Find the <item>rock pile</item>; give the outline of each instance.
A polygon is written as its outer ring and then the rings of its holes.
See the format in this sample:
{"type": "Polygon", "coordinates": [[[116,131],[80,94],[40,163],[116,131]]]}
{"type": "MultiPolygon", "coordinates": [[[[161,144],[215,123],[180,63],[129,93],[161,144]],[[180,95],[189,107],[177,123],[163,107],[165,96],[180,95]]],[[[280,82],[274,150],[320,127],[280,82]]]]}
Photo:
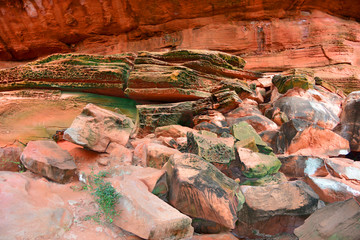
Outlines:
{"type": "MultiPolygon", "coordinates": [[[[0,200],[8,207],[0,212],[0,228],[6,239],[24,237],[16,227],[21,221],[22,232],[34,238],[41,237],[71,239],[77,234],[76,229],[84,229],[84,217],[79,213],[85,202],[78,202],[63,195],[67,186],[81,186],[81,181],[90,186],[95,183],[91,171],[108,170],[106,179],[122,195],[115,204],[118,213],[107,228],[109,239],[121,236],[125,239],[180,239],[277,239],[283,237],[306,239],[333,239],[334,235],[349,239],[357,239],[360,233],[356,216],[359,212],[360,182],[360,166],[357,161],[347,158],[358,154],[359,116],[360,92],[354,92],[346,98],[319,85],[305,74],[296,73],[273,77],[272,83],[263,85],[257,74],[241,70],[245,63],[241,58],[216,52],[190,51],[183,50],[164,54],[143,52],[134,57],[129,55],[121,60],[132,66],[120,76],[126,77],[124,93],[137,100],[143,96],[148,100],[185,100],[192,100],[173,103],[137,105],[138,113],[136,121],[122,115],[89,103],[64,133],[64,140],[57,142],[40,140],[29,142],[21,154],[20,161],[29,171],[25,173],[0,172],[1,183],[0,200]],[[44,220],[50,214],[57,214],[53,220],[54,228],[39,232],[32,229],[28,218],[19,221],[20,212],[11,209],[9,203],[16,194],[29,203],[25,212],[35,208],[44,213],[38,216],[44,220]],[[44,198],[49,201],[47,209],[39,208],[34,199],[38,191],[49,192],[44,198]],[[67,232],[60,231],[61,226],[68,226],[67,232]],[[50,186],[57,186],[58,191],[48,190],[50,186]],[[71,226],[71,213],[75,220],[71,226]]],[[[1,148],[1,161],[7,158],[18,159],[21,149],[1,148]]],[[[85,56],[59,55],[59,59],[49,65],[74,61],[85,56]]],[[[58,79],[67,78],[67,69],[56,72],[58,79]]],[[[106,57],[104,65],[112,66],[113,57],[106,57]]],[[[84,86],[89,87],[93,83],[82,77],[84,86]]],[[[78,192],[86,198],[92,199],[86,191],[78,192]]],[[[17,170],[8,165],[4,164],[3,170],[17,170]]],[[[89,59],[96,69],[102,66],[89,59]]],[[[31,74],[41,70],[37,67],[33,67],[31,74]]],[[[21,83],[15,78],[13,87],[21,83]]],[[[50,78],[42,80],[50,84],[50,78]]]]}

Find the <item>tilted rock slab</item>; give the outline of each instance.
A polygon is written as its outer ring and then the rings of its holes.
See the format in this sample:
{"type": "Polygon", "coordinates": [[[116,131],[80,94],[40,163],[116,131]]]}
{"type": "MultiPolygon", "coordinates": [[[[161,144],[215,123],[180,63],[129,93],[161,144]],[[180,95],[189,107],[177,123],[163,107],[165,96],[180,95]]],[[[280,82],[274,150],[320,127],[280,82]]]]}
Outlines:
{"type": "Polygon", "coordinates": [[[244,197],[237,182],[227,177],[214,166],[200,157],[194,154],[177,154],[172,156],[168,162],[164,167],[169,177],[170,186],[169,199],[170,204],[182,212],[194,218],[199,218],[212,221],[227,228],[233,229],[237,220],[237,214],[244,202],[244,197]]]}
{"type": "Polygon", "coordinates": [[[105,152],[109,144],[113,142],[123,145],[127,143],[132,130],[134,126],[134,124],[131,119],[125,116],[99,107],[93,104],[86,105],[81,114],[77,116],[69,128],[64,133],[64,139],[94,151],[101,152],[105,152]]]}
{"type": "Polygon", "coordinates": [[[148,191],[148,187],[141,181],[129,176],[123,176],[125,177],[113,178],[112,182],[113,187],[122,195],[116,204],[116,208],[120,213],[120,215],[114,218],[114,224],[125,230],[145,239],[180,239],[192,237],[193,232],[193,228],[191,225],[191,218],[183,214],[148,191]]]}
{"type": "Polygon", "coordinates": [[[322,201],[329,202],[343,201],[356,196],[360,196],[360,188],[359,184],[360,180],[360,168],[359,163],[349,159],[333,158],[324,159],[313,157],[306,159],[304,173],[306,177],[306,181],[320,197],[322,201]]]}
{"type": "Polygon", "coordinates": [[[360,233],[360,198],[353,198],[342,202],[338,202],[330,204],[318,210],[312,214],[309,218],[305,220],[305,223],[294,231],[295,235],[301,240],[307,240],[342,239],[355,240],[359,239],[360,233]]]}
{"type": "Polygon", "coordinates": [[[71,180],[75,174],[77,168],[73,158],[70,153],[64,150],[57,145],[54,141],[48,140],[40,140],[36,141],[30,141],[25,148],[20,158],[24,166],[31,171],[35,173],[39,174],[56,182],[61,183],[65,183],[71,180]]]}

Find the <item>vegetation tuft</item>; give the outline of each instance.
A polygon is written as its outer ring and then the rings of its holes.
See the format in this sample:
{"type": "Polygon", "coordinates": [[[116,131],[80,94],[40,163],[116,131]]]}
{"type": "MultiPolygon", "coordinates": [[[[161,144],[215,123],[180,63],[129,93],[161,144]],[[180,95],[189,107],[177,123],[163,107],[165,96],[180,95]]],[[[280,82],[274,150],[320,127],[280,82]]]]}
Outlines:
{"type": "Polygon", "coordinates": [[[86,220],[92,219],[97,222],[100,223],[106,222],[111,223],[113,222],[113,218],[119,214],[115,209],[116,203],[121,196],[109,182],[104,181],[104,177],[109,173],[105,171],[101,171],[97,174],[93,174],[89,177],[93,177],[93,184],[86,186],[92,192],[91,194],[95,197],[95,201],[99,204],[99,211],[95,215],[86,217],[86,220]]]}

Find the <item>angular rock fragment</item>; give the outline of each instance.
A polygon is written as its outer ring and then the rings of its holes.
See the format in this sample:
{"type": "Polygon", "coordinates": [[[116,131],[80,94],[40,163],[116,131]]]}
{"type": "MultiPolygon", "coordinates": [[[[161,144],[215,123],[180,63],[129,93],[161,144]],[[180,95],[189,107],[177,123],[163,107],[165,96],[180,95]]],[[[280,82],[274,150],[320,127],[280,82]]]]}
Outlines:
{"type": "Polygon", "coordinates": [[[305,171],[306,181],[314,190],[320,197],[322,201],[329,202],[343,201],[356,196],[360,196],[360,189],[359,166],[349,159],[343,159],[343,163],[341,159],[334,159],[308,158],[305,164],[305,171]],[[350,179],[348,175],[351,177],[350,179]]]}
{"type": "Polygon", "coordinates": [[[113,178],[111,181],[113,186],[121,195],[116,205],[115,209],[120,212],[120,215],[114,218],[114,224],[125,230],[145,239],[180,239],[192,237],[193,232],[193,228],[191,225],[191,219],[166,203],[156,196],[148,192],[148,187],[142,182],[134,178],[124,176],[126,177],[113,178]]]}
{"type": "Polygon", "coordinates": [[[170,186],[169,199],[170,204],[182,212],[194,218],[199,218],[214,222],[230,229],[234,228],[237,220],[237,212],[241,209],[244,199],[238,184],[233,180],[227,177],[211,164],[195,154],[176,154],[171,157],[169,161],[164,167],[169,177],[170,186]]]}
{"type": "Polygon", "coordinates": [[[31,171],[35,173],[39,174],[56,182],[61,183],[65,183],[71,180],[75,176],[76,166],[73,157],[69,153],[58,146],[54,141],[48,140],[39,140],[37,141],[30,141],[25,148],[20,158],[24,166],[31,171]]]}
{"type": "Polygon", "coordinates": [[[142,137],[150,133],[154,132],[157,127],[161,127],[171,125],[177,125],[190,126],[192,121],[193,114],[193,106],[194,102],[188,101],[189,102],[184,102],[164,104],[141,105],[137,105],[138,116],[137,119],[137,137],[142,137]]]}
{"type": "Polygon", "coordinates": [[[130,134],[134,126],[132,120],[124,115],[119,114],[99,107],[93,104],[88,104],[83,110],[81,114],[77,116],[69,128],[64,133],[64,139],[94,151],[101,152],[105,152],[109,144],[113,142],[124,145],[128,142],[130,134]]]}
{"type": "Polygon", "coordinates": [[[160,144],[154,143],[142,143],[144,144],[140,144],[135,148],[134,153],[134,157],[138,158],[138,161],[142,163],[141,165],[159,169],[161,169],[164,164],[168,161],[171,156],[175,154],[179,153],[181,152],[175,149],[171,148],[170,148],[160,144]]]}
{"type": "Polygon", "coordinates": [[[318,209],[319,201],[318,195],[305,183],[301,181],[293,181],[276,185],[260,186],[242,186],[241,188],[246,200],[243,208],[239,214],[239,221],[234,231],[238,237],[243,237],[258,238],[264,236],[270,237],[285,232],[292,233],[293,229],[302,224],[306,217],[318,209]]]}
{"type": "Polygon", "coordinates": [[[296,74],[292,75],[285,76],[279,75],[275,75],[272,80],[272,82],[277,88],[280,93],[285,93],[289,90],[296,87],[301,88],[306,90],[313,87],[314,81],[304,74],[296,74]]]}
{"type": "Polygon", "coordinates": [[[359,239],[360,233],[360,221],[359,223],[360,215],[360,198],[353,198],[345,201],[332,203],[316,211],[312,214],[305,221],[303,225],[295,229],[294,233],[300,240],[304,240],[343,239],[355,240],[359,239]]]}
{"type": "Polygon", "coordinates": [[[213,162],[225,164],[229,163],[235,160],[234,144],[234,140],[231,136],[228,138],[218,138],[216,135],[214,136],[189,132],[187,134],[187,149],[189,153],[196,154],[208,161],[213,162]]]}
{"type": "Polygon", "coordinates": [[[232,135],[238,140],[241,141],[247,141],[250,139],[254,139],[256,146],[259,150],[260,153],[268,154],[272,153],[272,149],[266,144],[256,132],[254,128],[246,122],[239,122],[239,123],[232,125],[230,130],[232,135]]]}
{"type": "Polygon", "coordinates": [[[179,125],[169,125],[165,126],[159,127],[156,128],[154,133],[157,138],[162,136],[163,137],[171,137],[175,139],[181,137],[186,137],[187,132],[197,132],[197,131],[191,128],[179,125]]]}
{"type": "Polygon", "coordinates": [[[281,163],[276,156],[272,155],[268,155],[260,153],[254,152],[249,149],[239,147],[235,150],[237,150],[237,154],[241,163],[242,167],[242,172],[246,177],[251,178],[259,178],[276,173],[281,167],[281,163]]]}

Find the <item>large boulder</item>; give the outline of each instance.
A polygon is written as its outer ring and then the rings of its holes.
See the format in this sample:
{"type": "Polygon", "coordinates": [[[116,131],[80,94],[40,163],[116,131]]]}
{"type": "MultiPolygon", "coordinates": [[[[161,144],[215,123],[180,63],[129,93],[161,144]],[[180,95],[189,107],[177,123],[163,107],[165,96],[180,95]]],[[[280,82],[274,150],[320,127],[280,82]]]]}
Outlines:
{"type": "Polygon", "coordinates": [[[170,184],[169,203],[182,212],[194,218],[198,218],[214,222],[229,229],[233,229],[237,220],[237,212],[241,209],[244,199],[239,186],[235,181],[227,177],[211,164],[195,154],[176,154],[171,157],[169,161],[164,167],[168,175],[170,184]]]}
{"type": "Polygon", "coordinates": [[[304,172],[306,177],[306,182],[310,185],[323,201],[328,202],[344,201],[355,196],[360,196],[360,188],[359,184],[360,180],[360,169],[359,164],[349,159],[336,159],[330,158],[326,159],[318,158],[308,158],[305,163],[305,168],[304,172]]]}
{"type": "Polygon", "coordinates": [[[105,152],[109,144],[113,142],[123,145],[127,143],[132,130],[134,126],[132,120],[124,115],[113,112],[99,107],[93,104],[88,104],[83,110],[81,114],[77,116],[69,128],[64,133],[64,139],[94,151],[101,152],[105,152]]]}
{"type": "Polygon", "coordinates": [[[328,129],[332,129],[338,124],[340,119],[335,112],[328,108],[326,104],[315,100],[309,100],[309,99],[297,96],[285,96],[277,100],[273,103],[273,107],[280,109],[280,111],[285,113],[289,120],[294,119],[299,119],[306,120],[312,123],[328,129]]]}
{"type": "Polygon", "coordinates": [[[326,206],[314,212],[310,217],[306,219],[303,225],[295,229],[294,234],[301,240],[321,240],[342,239],[355,240],[359,239],[360,233],[360,198],[353,198],[348,200],[340,202],[333,203],[326,206]]]}
{"type": "Polygon", "coordinates": [[[350,147],[351,151],[355,151],[360,152],[360,91],[356,91],[349,94],[344,104],[343,111],[341,115],[341,119],[339,129],[337,129],[339,134],[350,142],[350,147]]]}
{"type": "Polygon", "coordinates": [[[193,229],[191,225],[191,218],[183,214],[148,191],[148,187],[141,181],[132,177],[126,176],[111,179],[111,181],[113,186],[121,196],[116,204],[115,209],[120,212],[120,215],[115,217],[113,223],[123,229],[145,239],[181,239],[191,237],[193,233],[193,229]]]}
{"type": "Polygon", "coordinates": [[[321,156],[335,156],[344,155],[348,154],[350,149],[348,140],[345,139],[339,135],[330,130],[314,126],[310,126],[303,131],[298,133],[292,140],[288,148],[287,149],[287,153],[291,154],[321,156]]]}
{"type": "Polygon", "coordinates": [[[191,153],[196,154],[210,162],[214,162],[218,163],[227,164],[235,160],[234,140],[231,136],[226,138],[219,138],[215,135],[211,135],[210,132],[208,134],[204,133],[203,134],[199,133],[187,132],[187,151],[191,153]]]}
{"type": "Polygon", "coordinates": [[[75,174],[77,168],[73,158],[70,153],[64,150],[57,145],[54,141],[48,140],[39,140],[35,141],[30,141],[25,148],[20,158],[24,166],[31,171],[35,173],[39,174],[56,182],[61,183],[65,183],[71,181],[75,174]]]}
{"type": "Polygon", "coordinates": [[[13,146],[9,146],[7,147],[1,147],[0,150],[0,171],[13,171],[15,172],[20,170],[20,158],[22,151],[19,147],[13,146]]]}
{"type": "Polygon", "coordinates": [[[26,240],[37,239],[56,239],[62,236],[65,232],[71,226],[73,217],[71,213],[65,208],[63,199],[54,191],[55,183],[48,182],[41,179],[36,180],[27,176],[27,174],[14,173],[1,171],[0,174],[0,219],[0,230],[1,234],[0,239],[22,239],[26,240]]]}
{"type": "Polygon", "coordinates": [[[281,127],[279,132],[276,136],[276,146],[275,153],[284,153],[305,155],[322,156],[335,156],[344,155],[348,154],[349,150],[349,145],[348,141],[329,129],[325,129],[308,121],[299,119],[293,119],[288,122],[284,123],[281,127]]]}
{"type": "Polygon", "coordinates": [[[318,208],[319,200],[318,196],[308,185],[301,181],[294,181],[275,185],[261,186],[242,186],[241,188],[246,200],[243,208],[239,214],[239,220],[236,228],[234,231],[238,237],[243,237],[258,238],[264,236],[273,236],[285,232],[292,233],[293,229],[303,223],[304,219],[318,208]]]}

